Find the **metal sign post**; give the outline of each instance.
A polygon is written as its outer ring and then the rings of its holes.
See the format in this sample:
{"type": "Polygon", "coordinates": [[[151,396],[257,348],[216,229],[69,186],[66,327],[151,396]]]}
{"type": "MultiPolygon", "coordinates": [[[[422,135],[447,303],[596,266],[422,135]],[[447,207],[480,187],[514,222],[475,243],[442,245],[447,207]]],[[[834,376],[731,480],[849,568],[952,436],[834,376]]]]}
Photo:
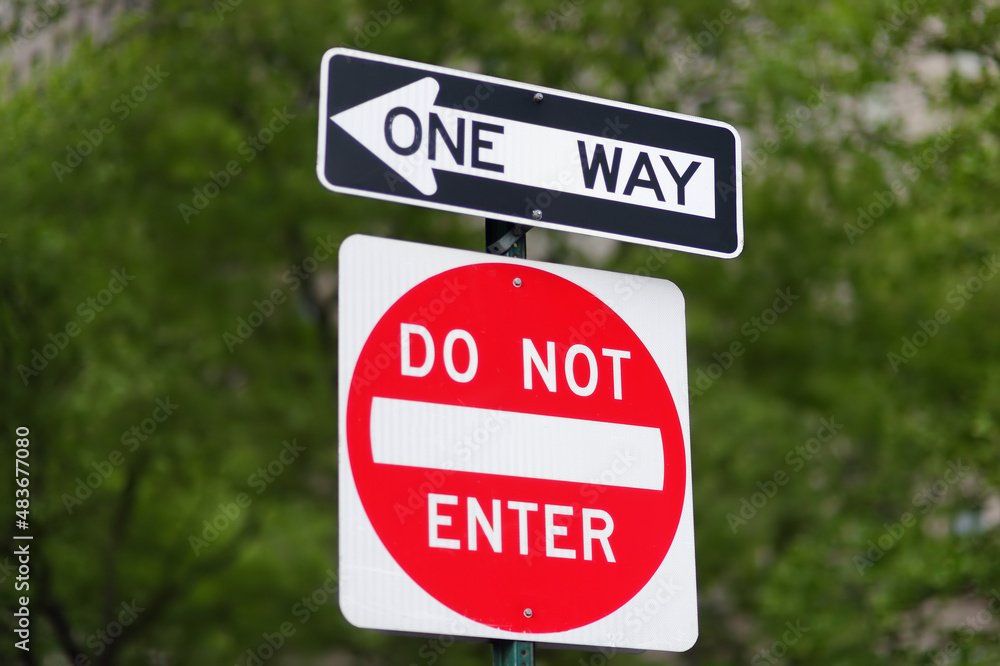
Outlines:
{"type": "Polygon", "coordinates": [[[507,256],[515,258],[526,258],[526,234],[531,227],[524,225],[507,223],[499,220],[485,219],[486,253],[497,255],[507,256]]]}
{"type": "Polygon", "coordinates": [[[495,640],[493,643],[493,666],[534,666],[534,656],[533,643],[522,641],[495,640]]]}
{"type": "MultiPolygon", "coordinates": [[[[490,253],[522,259],[526,258],[526,235],[530,227],[489,219],[485,219],[485,229],[486,251],[490,253]]],[[[492,644],[493,666],[534,666],[534,651],[532,642],[522,641],[494,640],[492,644]]]]}

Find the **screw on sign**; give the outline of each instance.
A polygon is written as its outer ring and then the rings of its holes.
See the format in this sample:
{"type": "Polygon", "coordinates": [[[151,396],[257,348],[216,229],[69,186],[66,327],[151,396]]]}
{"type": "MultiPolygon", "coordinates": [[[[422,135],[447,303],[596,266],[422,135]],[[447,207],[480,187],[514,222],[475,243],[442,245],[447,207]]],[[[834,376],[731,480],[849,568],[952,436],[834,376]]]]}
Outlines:
{"type": "Polygon", "coordinates": [[[673,397],[653,356],[629,325],[597,296],[561,276],[526,265],[488,262],[461,266],[441,272],[412,287],[386,310],[365,340],[352,375],[346,409],[346,437],[351,472],[367,518],[390,556],[424,592],[464,617],[500,630],[534,633],[560,632],[587,625],[617,610],[648,584],[672,545],[685,500],[687,472],[684,437],[673,397]],[[394,362],[385,364],[386,349],[394,362]]]}

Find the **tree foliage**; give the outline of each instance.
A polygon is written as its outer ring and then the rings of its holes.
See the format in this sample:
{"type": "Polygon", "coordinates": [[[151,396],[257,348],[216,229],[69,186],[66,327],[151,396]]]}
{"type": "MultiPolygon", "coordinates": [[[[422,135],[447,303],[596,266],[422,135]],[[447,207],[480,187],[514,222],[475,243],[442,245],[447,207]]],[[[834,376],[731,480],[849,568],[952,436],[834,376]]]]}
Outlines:
{"type": "MultiPolygon", "coordinates": [[[[636,246],[585,243],[566,234],[531,231],[528,256],[668,277],[686,293],[701,639],[690,653],[661,657],[671,663],[903,664],[996,662],[1000,604],[998,430],[1000,374],[993,321],[1000,316],[997,209],[1000,186],[1000,6],[980,0],[680,2],[557,0],[411,2],[407,0],[259,3],[164,0],[147,13],[122,16],[110,41],[77,43],[65,63],[35,75],[0,105],[0,361],[7,375],[0,389],[4,442],[22,425],[31,428],[32,658],[0,642],[2,663],[241,663],[282,637],[272,663],[318,663],[324,658],[416,665],[486,663],[486,646],[382,635],[349,627],[335,604],[336,542],[336,245],[356,231],[481,250],[483,221],[326,193],[314,176],[319,61],[326,48],[342,45],[724,120],[739,127],[744,143],[745,252],[732,261],[656,252],[636,246]],[[110,645],[101,638],[132,603],[140,610],[110,645]]],[[[643,657],[540,650],[540,664],[629,662],[643,657]]],[[[28,5],[6,26],[7,43],[24,48],[38,10],[28,5]]],[[[4,625],[14,628],[13,573],[3,570],[4,625]]],[[[7,474],[0,495],[13,498],[12,476],[7,474]]]]}

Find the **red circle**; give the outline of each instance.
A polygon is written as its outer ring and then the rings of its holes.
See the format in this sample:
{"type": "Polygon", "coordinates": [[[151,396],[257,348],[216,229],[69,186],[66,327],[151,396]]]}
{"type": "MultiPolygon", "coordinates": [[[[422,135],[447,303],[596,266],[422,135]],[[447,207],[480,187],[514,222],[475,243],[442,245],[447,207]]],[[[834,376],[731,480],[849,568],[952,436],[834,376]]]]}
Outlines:
{"type": "MultiPolygon", "coordinates": [[[[562,277],[532,267],[486,262],[439,273],[412,288],[387,310],[368,337],[354,370],[347,406],[347,443],[353,475],[363,507],[383,544],[405,573],[433,598],[465,617],[502,630],[537,633],[564,631],[591,623],[621,607],[647,584],[669,550],[679,521],[685,492],[686,464],[682,432],[672,396],[655,361],[633,330],[596,296],[562,277]],[[663,447],[664,485],[655,490],[374,463],[369,422],[375,397],[392,398],[659,428],[663,447]],[[435,349],[435,360],[425,377],[402,376],[399,345],[401,324],[420,325],[430,333],[435,349]],[[465,501],[474,496],[489,518],[493,499],[501,500],[501,552],[494,552],[480,532],[477,551],[467,549],[465,501]],[[458,328],[475,340],[479,367],[468,382],[454,381],[443,361],[442,347],[447,334],[458,328]],[[563,364],[567,350],[576,343],[592,349],[598,361],[598,382],[592,394],[581,397],[569,389],[563,364]],[[530,338],[544,359],[546,341],[556,343],[557,390],[551,393],[537,374],[531,391],[524,388],[522,339],[530,338]],[[582,509],[601,509],[613,517],[614,529],[608,539],[615,561],[608,562],[600,543],[594,542],[591,561],[581,557],[582,509]],[[438,526],[440,537],[460,540],[459,550],[429,546],[428,494],[432,493],[459,497],[457,506],[440,505],[439,513],[451,516],[451,526],[438,526]],[[546,555],[543,513],[546,504],[573,508],[572,516],[556,516],[553,523],[567,527],[556,546],[575,551],[574,560],[546,555]],[[526,513],[528,555],[520,555],[519,513],[507,507],[509,500],[537,503],[537,511],[526,513]],[[629,359],[621,359],[621,398],[615,398],[610,357],[601,355],[604,348],[629,351],[629,359]]],[[[460,340],[454,344],[453,376],[469,368],[468,347],[460,340]]],[[[578,385],[588,384],[589,366],[586,356],[578,353],[573,366],[578,385]]],[[[423,365],[423,342],[412,343],[411,367],[423,365]]]]}

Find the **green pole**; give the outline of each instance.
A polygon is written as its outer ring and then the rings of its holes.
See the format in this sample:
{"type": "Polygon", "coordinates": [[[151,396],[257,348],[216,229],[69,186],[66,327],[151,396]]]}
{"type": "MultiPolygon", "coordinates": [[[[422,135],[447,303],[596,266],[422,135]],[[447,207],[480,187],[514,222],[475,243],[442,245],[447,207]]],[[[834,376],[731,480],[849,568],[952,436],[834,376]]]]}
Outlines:
{"type": "Polygon", "coordinates": [[[512,224],[496,220],[486,219],[485,224],[486,251],[491,254],[501,255],[518,258],[526,258],[526,233],[531,227],[519,224],[512,224]]]}
{"type": "MultiPolygon", "coordinates": [[[[531,228],[525,225],[512,224],[487,218],[485,225],[485,233],[486,249],[488,253],[518,258],[526,259],[526,233],[531,228]]],[[[492,647],[493,666],[534,666],[534,648],[533,643],[526,641],[493,640],[492,647]]]]}
{"type": "Polygon", "coordinates": [[[534,666],[534,654],[533,643],[525,641],[493,640],[493,666],[534,666]]]}

